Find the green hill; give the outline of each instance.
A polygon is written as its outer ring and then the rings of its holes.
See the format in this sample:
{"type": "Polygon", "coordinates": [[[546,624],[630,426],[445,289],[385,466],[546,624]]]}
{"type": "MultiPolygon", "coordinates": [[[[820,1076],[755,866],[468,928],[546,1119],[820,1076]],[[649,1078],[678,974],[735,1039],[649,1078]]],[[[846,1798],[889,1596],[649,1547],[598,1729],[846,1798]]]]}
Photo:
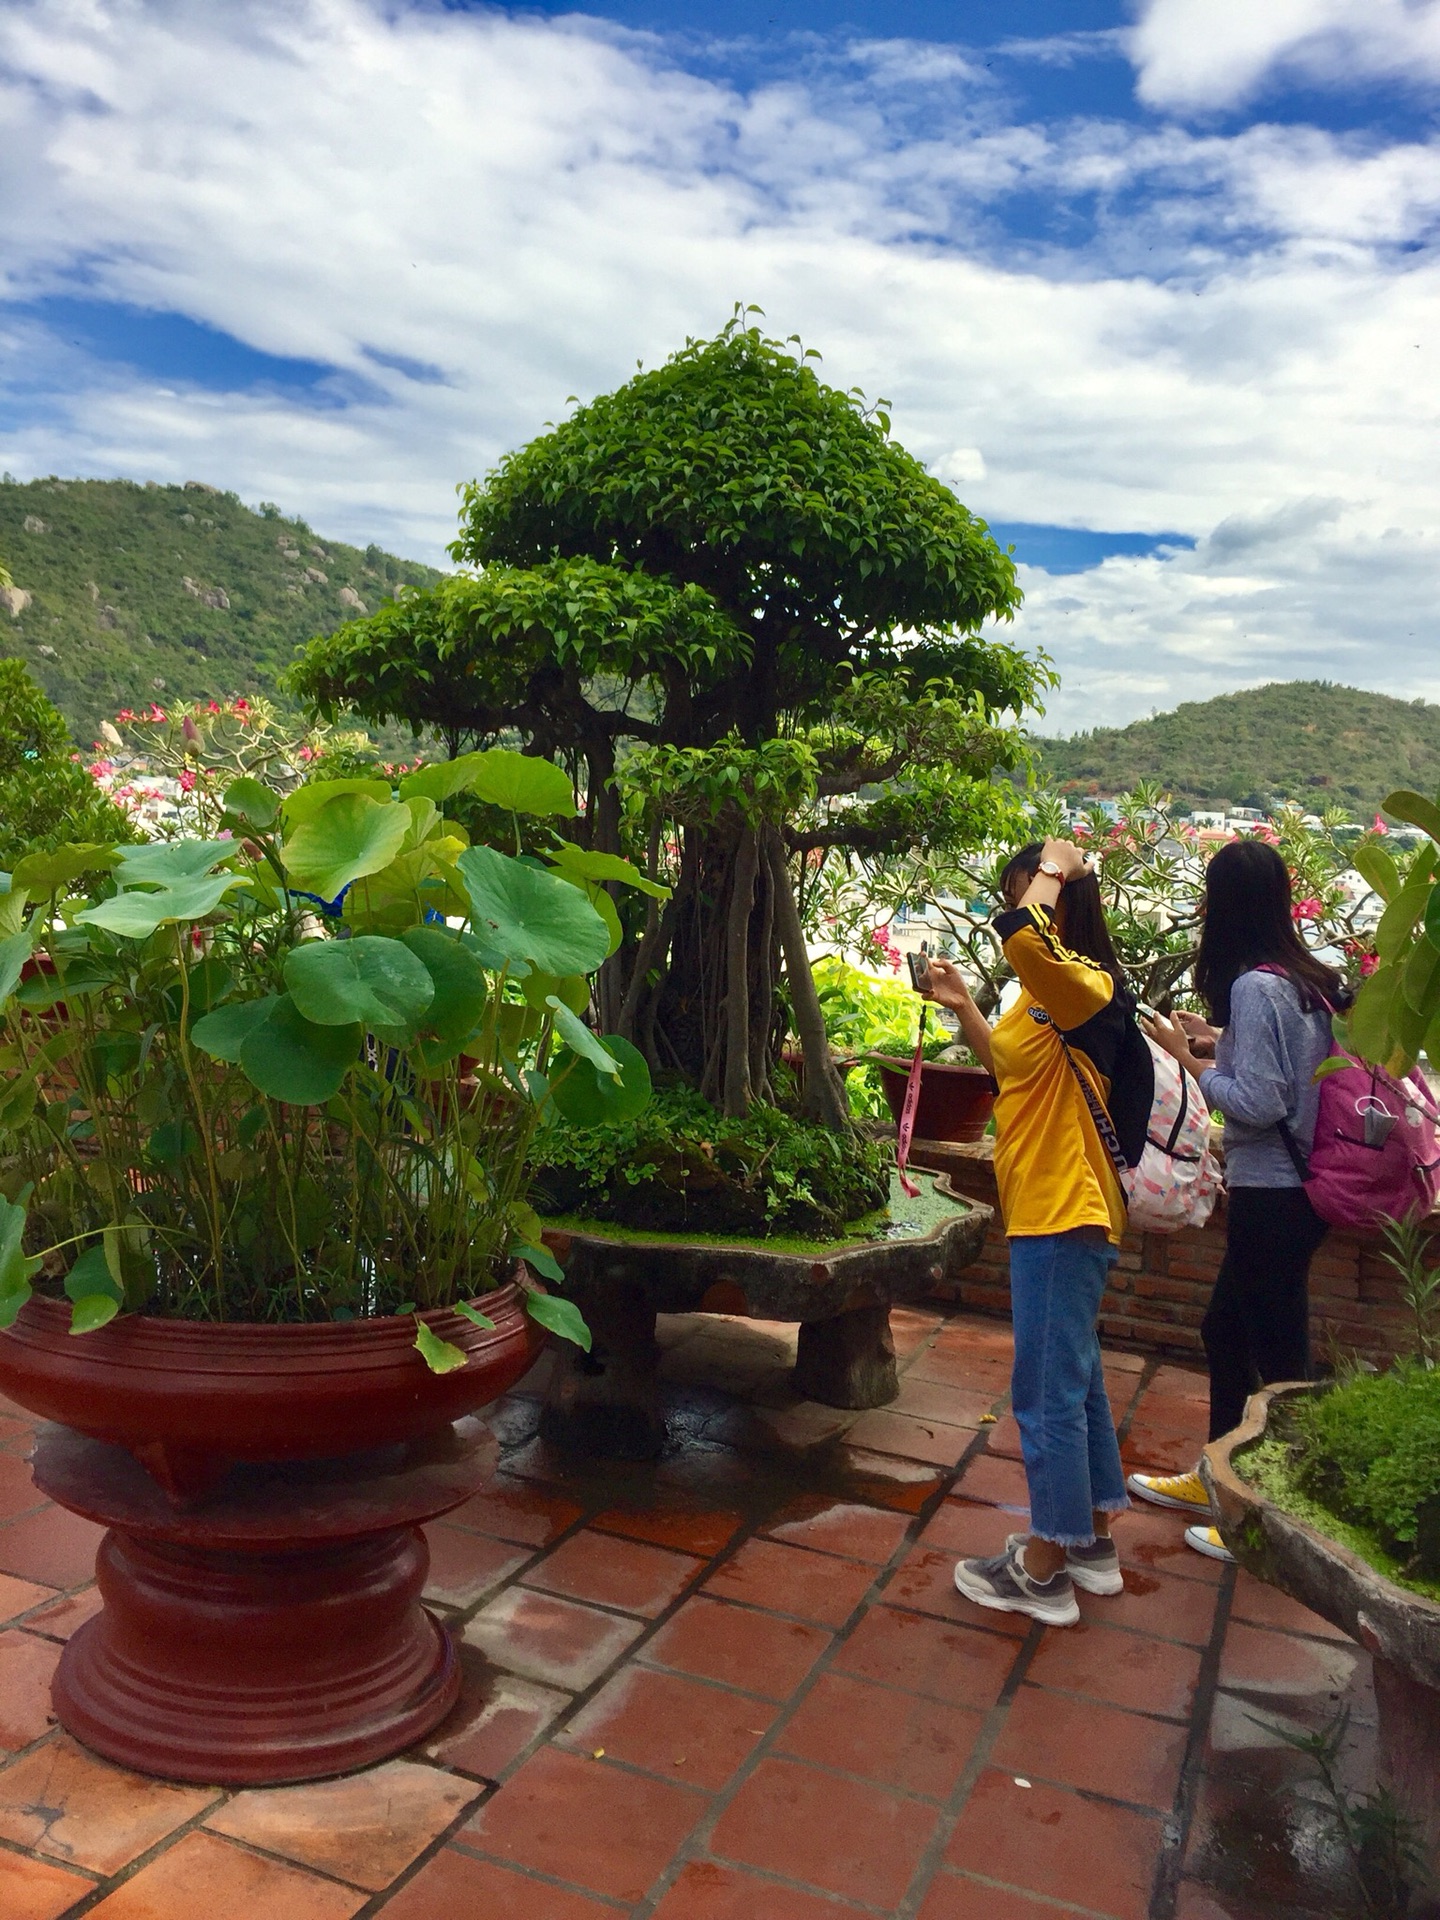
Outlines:
{"type": "Polygon", "coordinates": [[[1440,789],[1440,706],[1417,700],[1411,703],[1318,680],[1272,684],[1196,703],[1117,729],[1097,729],[1065,739],[1037,739],[1046,778],[1068,793],[1114,795],[1142,780],[1161,781],[1180,803],[1263,806],[1291,798],[1313,811],[1336,804],[1355,814],[1371,814],[1386,794],[1403,785],[1431,794],[1440,789]]]}
{"type": "Polygon", "coordinates": [[[269,694],[299,644],[376,602],[402,582],[428,584],[440,577],[435,569],[398,559],[373,545],[364,551],[317,537],[302,520],[285,518],[271,505],[252,512],[235,495],[194,483],[165,487],[131,482],[45,479],[23,484],[0,481],[0,561],[13,575],[13,588],[0,588],[0,654],[20,657],[62,712],[82,746],[94,739],[99,722],[120,710],[170,698],[216,698],[253,691],[269,694]]]}

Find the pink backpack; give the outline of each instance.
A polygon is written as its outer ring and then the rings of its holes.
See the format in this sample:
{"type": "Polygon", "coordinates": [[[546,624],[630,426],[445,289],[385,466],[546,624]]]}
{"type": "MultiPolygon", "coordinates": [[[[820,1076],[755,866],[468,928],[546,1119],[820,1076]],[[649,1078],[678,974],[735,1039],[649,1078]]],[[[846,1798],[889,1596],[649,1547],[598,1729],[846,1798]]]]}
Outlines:
{"type": "Polygon", "coordinates": [[[1440,1111],[1417,1071],[1402,1080],[1333,1046],[1329,1059],[1344,1059],[1348,1065],[1331,1069],[1321,1080],[1314,1143],[1307,1158],[1285,1120],[1277,1126],[1313,1207],[1331,1226],[1351,1230],[1375,1230],[1383,1219],[1425,1218],[1434,1207],[1440,1190],[1440,1111]]]}
{"type": "Polygon", "coordinates": [[[1331,1226],[1353,1230],[1374,1230],[1384,1218],[1426,1217],[1440,1194],[1440,1113],[1418,1073],[1400,1081],[1381,1068],[1336,1052],[1330,1056],[1348,1059],[1349,1065],[1331,1071],[1321,1082],[1315,1140],[1307,1162],[1285,1121],[1279,1127],[1314,1208],[1331,1226]]]}

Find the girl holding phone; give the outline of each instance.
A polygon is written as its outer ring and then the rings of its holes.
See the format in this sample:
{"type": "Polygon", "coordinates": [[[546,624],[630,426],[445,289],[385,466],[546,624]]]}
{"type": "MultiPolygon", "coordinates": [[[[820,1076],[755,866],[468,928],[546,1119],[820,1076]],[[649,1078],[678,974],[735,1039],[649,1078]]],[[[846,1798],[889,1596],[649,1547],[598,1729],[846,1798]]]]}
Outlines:
{"type": "Polygon", "coordinates": [[[1129,1505],[1096,1332],[1100,1303],[1125,1223],[1125,1201],[1090,1103],[1106,1109],[1129,1033],[1141,1047],[1128,991],[1106,926],[1097,882],[1081,849],[1066,840],[1049,840],[1024,848],[1005,868],[1000,885],[1006,905],[993,924],[1022,990],[992,1030],[975,1005],[957,965],[931,956],[926,996],[956,1012],[965,1040],[997,1081],[995,1173],[1009,1243],[1015,1348],[1012,1393],[1029,1490],[1031,1531],[1011,1538],[1001,1555],[962,1561],[954,1573],[958,1592],[984,1607],[1029,1615],[1050,1625],[1072,1625],[1080,1618],[1074,1588],[1115,1595],[1124,1587],[1109,1520],[1129,1505]]]}
{"type": "MultiPolygon", "coordinates": [[[[1227,1247],[1202,1328],[1210,1375],[1210,1438],[1216,1438],[1239,1425],[1248,1394],[1261,1384],[1308,1377],[1310,1366],[1308,1272],[1326,1228],[1305,1193],[1292,1148],[1303,1158],[1312,1146],[1320,1093],[1313,1076],[1331,1045],[1331,1010],[1349,1003],[1344,981],[1305,947],[1294,928],[1289,871],[1274,846],[1242,838],[1218,849],[1207,871],[1195,982],[1210,1014],[1147,1019],[1144,1030],[1194,1076],[1209,1107],[1225,1115],[1227,1247]]],[[[1178,1475],[1131,1475],[1130,1490],[1150,1502],[1194,1516],[1186,1542],[1214,1558],[1231,1558],[1211,1522],[1209,1497],[1197,1472],[1178,1475]]]]}

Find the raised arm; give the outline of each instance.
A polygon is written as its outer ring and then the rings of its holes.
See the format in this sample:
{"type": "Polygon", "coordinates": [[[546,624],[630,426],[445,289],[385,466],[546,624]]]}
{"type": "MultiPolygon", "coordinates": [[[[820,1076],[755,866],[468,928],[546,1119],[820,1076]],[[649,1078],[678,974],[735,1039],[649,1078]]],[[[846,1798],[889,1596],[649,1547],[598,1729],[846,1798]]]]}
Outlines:
{"type": "Polygon", "coordinates": [[[1006,957],[1028,994],[1042,1007],[1062,1033],[1075,1030],[1110,1004],[1115,986],[1110,974],[1093,962],[1064,948],[1058,939],[1051,907],[1032,903],[998,915],[994,923],[1006,957]]]}

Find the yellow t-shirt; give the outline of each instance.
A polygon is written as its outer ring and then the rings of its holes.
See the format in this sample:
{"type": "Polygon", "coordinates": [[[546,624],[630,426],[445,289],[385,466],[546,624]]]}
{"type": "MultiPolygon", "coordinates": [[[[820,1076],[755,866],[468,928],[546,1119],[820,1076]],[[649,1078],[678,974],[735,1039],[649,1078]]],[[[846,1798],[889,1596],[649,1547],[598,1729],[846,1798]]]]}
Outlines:
{"type": "Polygon", "coordinates": [[[1030,907],[1000,914],[995,923],[1005,954],[1021,983],[1022,995],[992,1030],[992,1055],[997,1086],[994,1167],[1006,1233],[1011,1236],[1050,1235],[1089,1226],[1101,1228],[1116,1245],[1126,1226],[1126,1210],[1117,1175],[1055,1030],[1063,1031],[1076,1064],[1102,1106],[1108,1104],[1110,1082],[1097,1066],[1095,1055],[1112,1064],[1126,1014],[1115,1003],[1115,985],[1107,970],[1060,945],[1050,909],[1030,907]]]}

